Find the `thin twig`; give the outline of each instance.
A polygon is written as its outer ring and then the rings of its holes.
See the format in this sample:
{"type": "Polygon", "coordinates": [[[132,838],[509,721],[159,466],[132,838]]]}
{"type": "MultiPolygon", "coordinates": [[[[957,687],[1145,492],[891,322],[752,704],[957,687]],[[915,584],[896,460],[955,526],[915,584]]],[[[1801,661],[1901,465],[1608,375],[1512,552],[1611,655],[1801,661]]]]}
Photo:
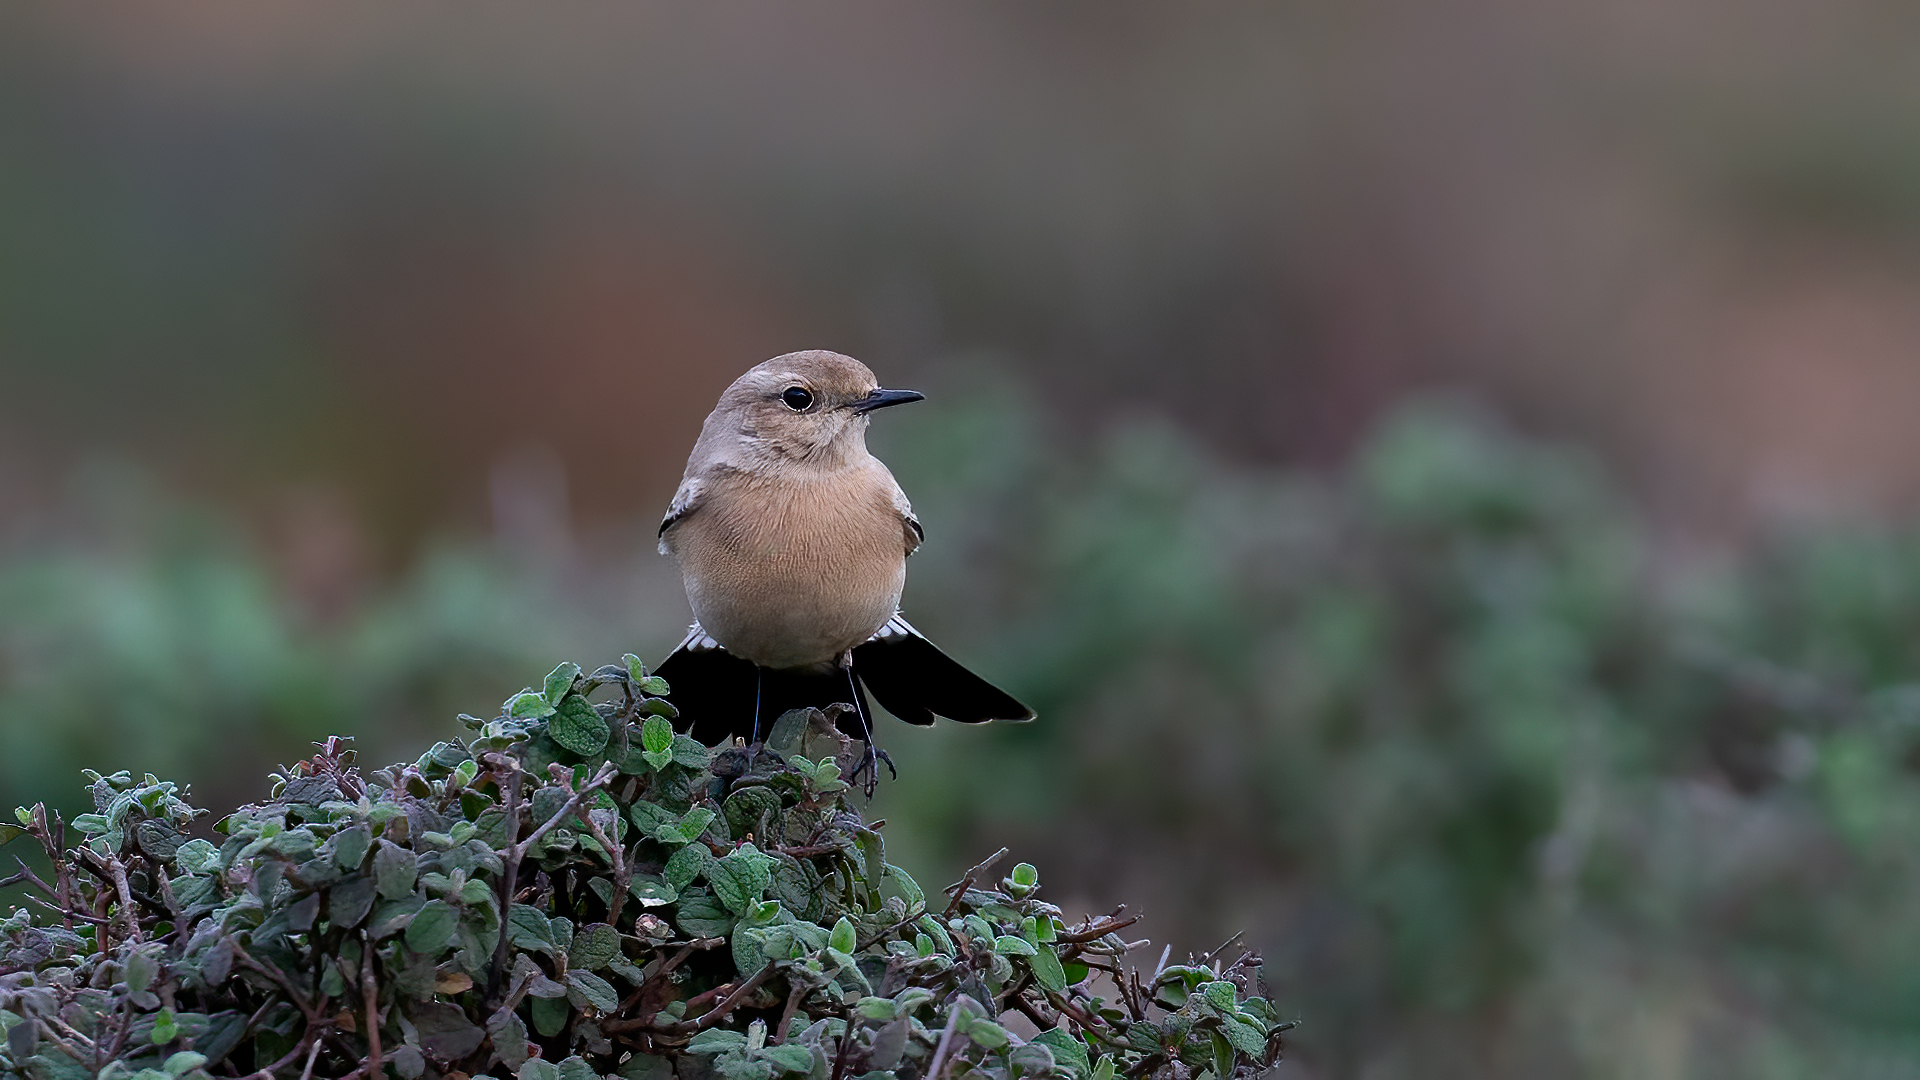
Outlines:
{"type": "Polygon", "coordinates": [[[992,867],[1009,853],[1009,848],[1003,847],[970,869],[959,882],[948,887],[946,891],[951,897],[951,901],[945,912],[949,916],[957,909],[966,892],[979,877],[987,873],[992,867]]]}
{"type": "Polygon", "coordinates": [[[323,1046],[323,1040],[315,1037],[310,1050],[300,1080],[311,1080],[314,1065],[323,1046]]]}
{"type": "Polygon", "coordinates": [[[1041,1032],[1054,1028],[1059,1022],[1058,1015],[1049,1018],[1037,1010],[1037,1006],[1022,993],[1013,996],[1010,1000],[1012,1006],[1030,1019],[1041,1032]]]}
{"type": "MultiPolygon", "coordinates": [[[[516,844],[519,822],[519,798],[521,783],[521,773],[517,763],[503,757],[499,759],[508,766],[508,775],[504,783],[505,821],[505,842],[507,850],[500,882],[500,919],[504,924],[510,916],[521,858],[520,850],[516,844]]],[[[489,974],[488,997],[492,998],[499,990],[506,973],[510,935],[503,931],[497,941],[492,968],[489,974]]],[[[497,774],[499,767],[490,762],[497,774]]]]}
{"type": "Polygon", "coordinates": [[[1244,935],[1244,930],[1236,932],[1220,945],[1203,956],[1198,962],[1196,966],[1207,966],[1225,953],[1228,949],[1241,940],[1244,935]]]}
{"type": "Polygon", "coordinates": [[[775,1033],[770,1041],[771,1045],[782,1045],[786,1040],[789,1029],[801,1003],[812,988],[807,983],[790,977],[792,985],[775,1033]]]}
{"type": "MultiPolygon", "coordinates": [[[[944,1069],[962,1010],[956,1005],[951,1008],[948,1022],[943,1031],[928,1069],[927,1080],[939,1080],[944,1069]]],[[[851,1038],[850,1029],[845,1038],[851,1038]]]]}
{"type": "Polygon", "coordinates": [[[770,961],[753,976],[741,984],[714,1008],[692,1022],[677,1024],[665,1030],[671,1034],[691,1034],[706,1030],[723,1019],[774,973],[778,965],[778,961],[770,961]]]}
{"type": "MultiPolygon", "coordinates": [[[[606,921],[616,927],[631,879],[631,873],[628,868],[621,845],[607,835],[600,825],[593,820],[592,811],[588,810],[580,815],[589,833],[608,855],[611,862],[615,880],[606,921]]],[[[619,831],[617,822],[614,831],[619,831]]]]}
{"type": "Polygon", "coordinates": [[[515,864],[523,857],[529,847],[543,837],[546,833],[571,816],[580,808],[586,798],[610,781],[618,772],[617,766],[609,762],[590,780],[571,796],[567,802],[552,816],[510,850],[515,864]]]}
{"type": "Polygon", "coordinates": [[[1063,944],[1079,944],[1093,941],[1138,922],[1142,916],[1138,914],[1118,918],[1118,909],[1114,914],[1108,915],[1097,921],[1090,921],[1078,930],[1063,932],[1057,935],[1057,942],[1063,944]]]}
{"type": "Polygon", "coordinates": [[[308,1020],[310,1024],[318,1024],[321,1019],[315,1009],[284,973],[255,959],[241,946],[236,942],[231,945],[235,954],[235,958],[251,969],[265,976],[280,986],[308,1020]]]}
{"type": "Polygon", "coordinates": [[[1108,1025],[1102,1020],[1087,1013],[1064,996],[1050,991],[1045,991],[1047,1001],[1063,1013],[1074,1020],[1090,1035],[1112,1044],[1114,1040],[1108,1033],[1108,1025]]]}
{"type": "Polygon", "coordinates": [[[374,963],[374,948],[366,932],[362,931],[361,935],[363,956],[361,978],[361,989],[364,1000],[368,1054],[364,1067],[366,1076],[377,1077],[382,1075],[383,1057],[378,1009],[378,988],[374,963]]]}
{"type": "Polygon", "coordinates": [[[273,1076],[279,1069],[291,1064],[308,1050],[309,1042],[317,1037],[314,1028],[309,1028],[297,1045],[279,1060],[249,1075],[260,1080],[272,1080],[273,1076]]]}
{"type": "Polygon", "coordinates": [[[54,1017],[36,1017],[43,1035],[52,1041],[77,1062],[83,1060],[83,1052],[68,1042],[53,1027],[57,1024],[67,1034],[87,1048],[86,1059],[94,1056],[92,1052],[97,1049],[94,1043],[84,1035],[54,1017]]]}
{"type": "Polygon", "coordinates": [[[22,860],[16,857],[16,861],[21,867],[20,871],[4,879],[0,879],[0,887],[6,887],[25,882],[29,883],[42,890],[50,897],[56,895],[54,888],[43,880],[22,860]]]}
{"type": "Polygon", "coordinates": [[[94,925],[105,926],[110,924],[112,920],[92,915],[70,911],[42,898],[28,894],[25,898],[29,901],[65,917],[68,927],[75,919],[94,925]]]}

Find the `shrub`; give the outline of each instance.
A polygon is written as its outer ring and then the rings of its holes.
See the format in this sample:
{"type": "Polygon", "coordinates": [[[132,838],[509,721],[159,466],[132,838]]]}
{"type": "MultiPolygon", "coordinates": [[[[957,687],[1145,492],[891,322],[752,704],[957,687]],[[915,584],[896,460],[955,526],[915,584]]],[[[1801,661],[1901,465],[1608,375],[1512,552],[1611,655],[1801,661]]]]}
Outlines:
{"type": "Polygon", "coordinates": [[[908,873],[886,862],[880,822],[864,822],[840,773],[854,755],[830,716],[811,709],[783,716],[764,748],[709,748],[673,731],[664,684],[633,659],[586,674],[566,663],[488,722],[464,716],[472,736],[439,743],[413,763],[360,774],[346,739],[278,774],[269,801],[240,808],[213,826],[220,842],[189,836],[198,811],[172,782],[90,772],[94,810],[67,823],[40,803],[0,838],[38,840],[49,868],[14,875],[35,893],[0,924],[0,1062],[34,1080],[161,1080],[265,1072],[286,1076],[456,1078],[493,1071],[527,1080],[828,1077],[863,1075],[1016,1077],[1247,1076],[1275,1062],[1286,1027],[1263,994],[1257,955],[1221,951],[1144,974],[1126,965],[1125,910],[1068,924],[1025,863],[993,882],[991,858],[931,902],[908,873]],[[1039,1033],[1025,1040],[1000,1021],[1012,1012],[1039,1033]]]}

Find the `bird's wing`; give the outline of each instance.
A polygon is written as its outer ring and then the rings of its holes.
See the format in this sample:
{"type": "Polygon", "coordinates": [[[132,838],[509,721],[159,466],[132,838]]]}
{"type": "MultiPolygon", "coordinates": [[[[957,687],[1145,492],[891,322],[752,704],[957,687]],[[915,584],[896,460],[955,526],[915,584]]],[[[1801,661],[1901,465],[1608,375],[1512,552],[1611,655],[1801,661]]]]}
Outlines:
{"type": "Polygon", "coordinates": [[[678,488],[659,527],[660,549],[662,554],[669,554],[667,534],[671,528],[696,510],[704,500],[707,487],[698,477],[687,476],[678,488]]]}
{"type": "Polygon", "coordinates": [[[912,510],[910,502],[897,483],[891,483],[891,497],[894,508],[901,520],[906,555],[911,556],[924,540],[924,529],[912,510]]]}

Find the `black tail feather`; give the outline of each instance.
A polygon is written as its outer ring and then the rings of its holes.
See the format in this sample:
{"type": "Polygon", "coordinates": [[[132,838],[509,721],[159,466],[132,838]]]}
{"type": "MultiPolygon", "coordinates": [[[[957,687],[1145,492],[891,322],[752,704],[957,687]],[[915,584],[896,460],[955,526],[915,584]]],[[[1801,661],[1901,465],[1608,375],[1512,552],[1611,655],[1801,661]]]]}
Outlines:
{"type": "MultiPolygon", "coordinates": [[[[844,734],[866,741],[857,715],[867,702],[851,703],[846,675],[835,668],[819,672],[765,669],[732,655],[697,628],[654,671],[670,685],[669,699],[679,710],[690,735],[710,745],[736,737],[751,739],[755,735],[756,673],[758,677],[760,732],[766,731],[779,716],[792,709],[843,703],[856,706],[839,719],[844,734]]],[[[901,720],[918,725],[931,725],[937,715],[967,723],[1032,720],[1034,714],[1027,707],[945,655],[898,616],[870,640],[852,651],[853,684],[901,720]]]]}
{"type": "Polygon", "coordinates": [[[938,716],[966,723],[979,723],[996,720],[1018,722],[1034,719],[1031,709],[955,661],[897,618],[880,634],[853,650],[853,670],[883,707],[905,722],[930,726],[938,716]],[[898,626],[905,632],[887,632],[898,626]]]}

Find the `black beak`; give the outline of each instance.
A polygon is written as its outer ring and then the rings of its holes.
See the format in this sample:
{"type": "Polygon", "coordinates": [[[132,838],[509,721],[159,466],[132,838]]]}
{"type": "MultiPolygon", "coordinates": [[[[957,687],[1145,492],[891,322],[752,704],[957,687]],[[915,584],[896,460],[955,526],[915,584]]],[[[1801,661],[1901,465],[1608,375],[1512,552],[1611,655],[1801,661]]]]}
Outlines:
{"type": "Polygon", "coordinates": [[[863,397],[851,403],[851,408],[858,414],[863,414],[880,408],[923,400],[925,395],[917,391],[876,388],[863,397]]]}

